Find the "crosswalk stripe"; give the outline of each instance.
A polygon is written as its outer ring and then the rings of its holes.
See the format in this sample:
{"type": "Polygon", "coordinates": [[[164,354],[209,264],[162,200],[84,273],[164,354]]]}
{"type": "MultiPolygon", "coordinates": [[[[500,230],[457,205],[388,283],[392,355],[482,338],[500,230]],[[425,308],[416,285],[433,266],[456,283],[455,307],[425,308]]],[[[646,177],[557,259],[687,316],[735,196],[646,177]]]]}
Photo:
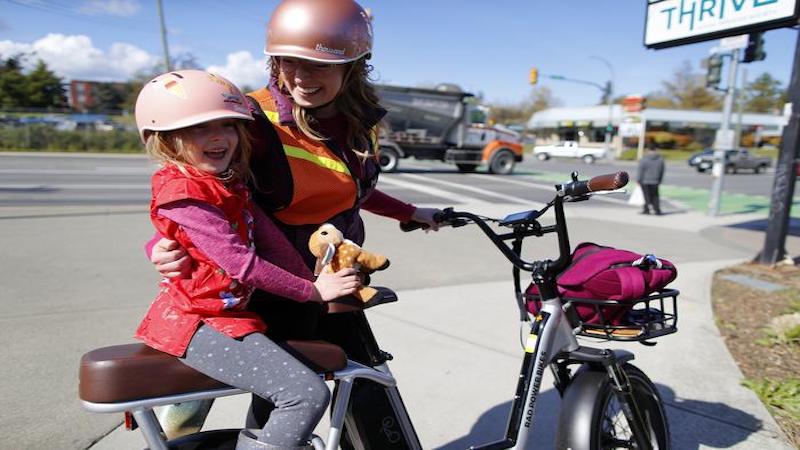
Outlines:
{"type": "MultiPolygon", "coordinates": [[[[430,195],[446,199],[453,202],[460,203],[466,203],[487,204],[489,202],[476,198],[455,193],[433,187],[401,180],[395,177],[383,175],[380,179],[379,184],[386,184],[400,187],[424,193],[430,195]]],[[[429,181],[428,177],[423,179],[429,181]]]]}
{"type": "Polygon", "coordinates": [[[419,175],[407,174],[400,175],[405,178],[410,178],[428,182],[436,183],[457,188],[463,190],[478,193],[485,196],[497,198],[502,200],[507,203],[522,204],[530,204],[530,202],[525,200],[512,197],[507,194],[500,193],[459,183],[442,180],[432,177],[427,177],[419,175]]]}

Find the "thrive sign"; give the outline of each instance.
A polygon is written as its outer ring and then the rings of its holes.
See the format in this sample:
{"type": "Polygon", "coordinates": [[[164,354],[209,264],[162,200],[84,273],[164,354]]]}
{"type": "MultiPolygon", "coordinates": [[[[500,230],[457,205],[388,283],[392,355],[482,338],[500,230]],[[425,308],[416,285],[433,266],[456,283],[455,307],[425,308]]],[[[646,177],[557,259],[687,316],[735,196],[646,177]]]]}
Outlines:
{"type": "Polygon", "coordinates": [[[757,31],[795,25],[798,18],[798,0],[652,0],[648,2],[647,9],[644,45],[650,48],[663,48],[714,39],[757,31]]]}

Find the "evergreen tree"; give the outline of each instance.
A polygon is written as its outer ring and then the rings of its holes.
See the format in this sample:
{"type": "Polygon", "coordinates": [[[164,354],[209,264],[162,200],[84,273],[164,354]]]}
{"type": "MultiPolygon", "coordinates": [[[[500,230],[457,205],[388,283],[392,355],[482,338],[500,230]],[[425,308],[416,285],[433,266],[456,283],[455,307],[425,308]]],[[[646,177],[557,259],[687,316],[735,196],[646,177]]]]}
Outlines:
{"type": "Polygon", "coordinates": [[[34,70],[27,75],[25,88],[27,92],[27,98],[25,106],[42,108],[51,107],[63,107],[67,105],[65,90],[62,84],[62,79],[53,72],[49,70],[45,62],[39,59],[34,70]]]}
{"type": "Polygon", "coordinates": [[[26,106],[27,100],[26,78],[22,71],[22,63],[24,59],[24,55],[18,54],[5,59],[0,62],[0,107],[5,108],[10,108],[26,106]]]}
{"type": "Polygon", "coordinates": [[[780,114],[785,101],[786,90],[781,89],[781,82],[766,72],[764,72],[744,88],[744,110],[751,112],[780,114]]]}

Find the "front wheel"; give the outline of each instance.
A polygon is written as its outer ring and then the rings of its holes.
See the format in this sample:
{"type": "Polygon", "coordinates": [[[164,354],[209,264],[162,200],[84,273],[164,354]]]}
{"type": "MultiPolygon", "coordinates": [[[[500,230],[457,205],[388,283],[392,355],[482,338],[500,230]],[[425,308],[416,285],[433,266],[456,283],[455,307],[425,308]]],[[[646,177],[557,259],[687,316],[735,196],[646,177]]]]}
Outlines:
{"type": "Polygon", "coordinates": [[[502,149],[496,151],[490,160],[489,167],[489,172],[493,174],[508,175],[512,173],[515,166],[515,157],[512,151],[506,149],[502,149]]]}
{"type": "MultiPolygon", "coordinates": [[[[625,448],[632,449],[638,448],[632,432],[632,427],[623,411],[623,402],[616,390],[613,382],[605,371],[587,369],[578,372],[566,391],[562,402],[556,439],[556,449],[593,450],[625,448]]],[[[643,422],[642,426],[653,449],[662,450],[670,448],[669,428],[662,401],[654,385],[642,371],[630,364],[623,364],[622,369],[627,376],[632,390],[634,400],[639,409],[643,422]]]]}

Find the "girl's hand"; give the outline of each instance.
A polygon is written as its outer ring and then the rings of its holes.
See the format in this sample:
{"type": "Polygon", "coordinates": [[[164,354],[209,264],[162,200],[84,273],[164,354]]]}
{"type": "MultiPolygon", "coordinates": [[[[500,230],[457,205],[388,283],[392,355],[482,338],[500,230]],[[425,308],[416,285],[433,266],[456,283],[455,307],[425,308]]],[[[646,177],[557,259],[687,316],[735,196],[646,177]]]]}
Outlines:
{"type": "Polygon", "coordinates": [[[435,215],[442,212],[440,209],[434,208],[416,208],[414,212],[411,217],[412,220],[418,222],[423,223],[428,225],[428,228],[424,231],[438,231],[439,227],[439,223],[434,219],[435,215]]]}
{"type": "Polygon", "coordinates": [[[352,268],[343,269],[335,273],[330,273],[323,270],[314,283],[315,291],[310,300],[317,302],[326,302],[354,292],[361,285],[356,270],[352,268]]]}
{"type": "Polygon", "coordinates": [[[184,278],[188,276],[191,269],[191,260],[185,249],[179,245],[177,241],[161,238],[154,246],[150,258],[156,269],[162,276],[169,278],[184,278]]]}

